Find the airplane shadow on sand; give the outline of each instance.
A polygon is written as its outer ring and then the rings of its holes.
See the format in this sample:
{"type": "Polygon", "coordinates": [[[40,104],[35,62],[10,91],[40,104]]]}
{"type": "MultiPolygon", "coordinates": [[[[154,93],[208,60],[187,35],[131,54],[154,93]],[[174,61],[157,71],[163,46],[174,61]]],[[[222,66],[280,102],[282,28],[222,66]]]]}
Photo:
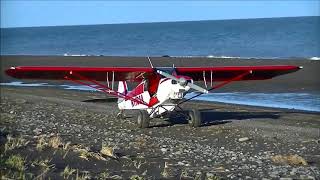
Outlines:
{"type": "MultiPolygon", "coordinates": [[[[268,119],[278,119],[282,116],[277,112],[227,112],[223,111],[205,110],[200,110],[201,117],[202,121],[202,125],[200,126],[208,126],[215,125],[224,124],[232,122],[232,120],[247,120],[268,119]]],[[[172,126],[176,124],[188,124],[188,121],[186,117],[181,115],[176,115],[178,116],[174,116],[170,117],[170,124],[163,124],[152,126],[150,127],[161,127],[172,126]]]]}
{"type": "Polygon", "coordinates": [[[102,103],[113,102],[117,102],[118,98],[108,97],[110,98],[102,98],[92,99],[84,100],[81,102],[85,102],[98,103],[102,103]]]}
{"type": "MultiPolygon", "coordinates": [[[[202,125],[200,126],[208,126],[215,125],[224,124],[232,122],[232,120],[247,120],[268,119],[277,119],[281,117],[280,113],[278,112],[235,112],[217,111],[210,109],[201,109],[200,112],[201,113],[202,125]]],[[[165,127],[172,126],[176,124],[188,124],[188,121],[185,115],[181,115],[177,114],[178,115],[169,116],[171,117],[167,120],[170,122],[154,125],[149,126],[152,127],[165,127]]],[[[113,102],[117,102],[117,98],[109,97],[109,98],[93,99],[85,100],[81,102],[102,103],[113,102]]],[[[134,115],[130,114],[127,118],[134,118],[134,115]]],[[[186,114],[189,112],[185,111],[182,111],[182,113],[186,114]]]]}

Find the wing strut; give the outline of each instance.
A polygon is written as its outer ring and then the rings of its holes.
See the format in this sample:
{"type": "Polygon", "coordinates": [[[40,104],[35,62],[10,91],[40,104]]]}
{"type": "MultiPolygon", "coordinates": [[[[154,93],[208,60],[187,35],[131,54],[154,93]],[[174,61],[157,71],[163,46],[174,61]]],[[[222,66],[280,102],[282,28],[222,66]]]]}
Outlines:
{"type": "Polygon", "coordinates": [[[203,71],[203,78],[205,85],[206,88],[209,88],[207,86],[207,82],[205,77],[206,77],[205,71],[203,71]]]}
{"type": "MultiPolygon", "coordinates": [[[[220,88],[234,81],[240,80],[240,79],[249,74],[253,74],[252,73],[251,69],[250,71],[247,71],[231,79],[221,83],[209,89],[208,91],[212,91],[212,90],[220,88]]],[[[197,97],[203,94],[205,94],[201,92],[194,96],[179,103],[177,104],[179,105],[197,97]]]]}
{"type": "Polygon", "coordinates": [[[80,75],[79,74],[72,71],[70,71],[70,77],[68,76],[63,77],[67,80],[69,80],[77,83],[80,84],[96,89],[105,93],[113,95],[117,97],[124,98],[128,99],[139,104],[142,104],[147,106],[150,107],[148,104],[140,99],[125,95],[125,94],[117,92],[110,88],[94,80],[92,80],[80,75]],[[87,83],[81,81],[81,80],[90,82],[94,84],[94,85],[87,83]],[[72,78],[71,76],[77,77],[79,80],[72,78]]]}

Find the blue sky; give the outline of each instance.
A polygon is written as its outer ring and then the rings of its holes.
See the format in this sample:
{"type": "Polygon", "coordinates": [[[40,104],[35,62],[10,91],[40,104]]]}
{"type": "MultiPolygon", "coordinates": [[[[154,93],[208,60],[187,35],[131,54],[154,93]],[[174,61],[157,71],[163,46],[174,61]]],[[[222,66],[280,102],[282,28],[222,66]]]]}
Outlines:
{"type": "Polygon", "coordinates": [[[83,1],[69,0],[65,1],[35,0],[24,0],[20,1],[14,0],[1,0],[1,27],[20,27],[43,26],[72,25],[99,24],[127,23],[146,22],[188,21],[195,20],[239,19],[250,18],[277,17],[306,16],[320,16],[320,0],[284,0],[272,1],[262,0],[234,1],[230,0],[202,1],[171,1],[167,0],[161,1],[121,1],[101,1],[83,1]]]}

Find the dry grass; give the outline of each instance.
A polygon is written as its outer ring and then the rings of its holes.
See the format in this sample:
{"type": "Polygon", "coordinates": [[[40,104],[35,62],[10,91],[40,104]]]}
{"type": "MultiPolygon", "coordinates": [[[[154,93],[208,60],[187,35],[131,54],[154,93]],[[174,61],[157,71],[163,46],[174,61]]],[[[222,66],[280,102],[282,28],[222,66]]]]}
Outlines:
{"type": "Polygon", "coordinates": [[[70,149],[72,149],[74,152],[78,152],[79,153],[79,157],[88,161],[90,157],[95,158],[99,160],[107,161],[106,160],[104,157],[102,157],[100,153],[90,152],[88,148],[83,147],[80,145],[73,145],[75,146],[71,146],[70,149]]]}
{"type": "Polygon", "coordinates": [[[54,168],[55,165],[54,164],[50,164],[51,160],[52,159],[46,159],[42,160],[38,159],[34,161],[30,164],[33,166],[37,166],[41,168],[41,169],[48,170],[52,168],[54,168]]]}
{"type": "Polygon", "coordinates": [[[181,179],[191,178],[188,173],[187,170],[183,169],[181,172],[180,176],[180,180],[181,179]]]}
{"type": "Polygon", "coordinates": [[[202,177],[202,173],[196,173],[195,177],[192,179],[197,180],[202,180],[203,178],[202,177]]]}
{"type": "Polygon", "coordinates": [[[69,150],[69,149],[71,142],[63,143],[62,139],[58,135],[53,137],[52,137],[49,139],[47,139],[43,136],[40,137],[37,141],[36,147],[38,151],[42,151],[44,148],[49,147],[56,149],[61,148],[64,150],[69,150]]]}
{"type": "Polygon", "coordinates": [[[11,150],[25,146],[30,142],[28,141],[20,136],[21,137],[14,138],[10,135],[8,135],[7,138],[7,142],[6,142],[4,151],[6,152],[10,150],[11,150]]]}
{"type": "Polygon", "coordinates": [[[47,145],[46,141],[44,137],[45,136],[41,136],[37,141],[36,148],[38,151],[42,151],[47,145]]]}
{"type": "Polygon", "coordinates": [[[277,156],[272,156],[271,158],[274,163],[282,164],[297,165],[301,165],[305,166],[308,165],[307,161],[305,159],[298,155],[275,155],[277,156]]]}
{"type": "Polygon", "coordinates": [[[66,166],[64,170],[61,174],[61,177],[62,175],[64,179],[69,179],[69,178],[72,174],[76,172],[76,169],[71,168],[68,166],[66,166]]]}
{"type": "MultiPolygon", "coordinates": [[[[27,179],[27,177],[25,173],[23,171],[19,172],[8,170],[10,171],[5,171],[2,175],[0,172],[0,179],[3,180],[17,180],[15,179],[23,180],[27,179]]],[[[29,174],[28,179],[33,179],[33,175],[31,174],[29,174]]]]}
{"type": "Polygon", "coordinates": [[[23,156],[17,155],[12,155],[5,161],[5,165],[6,165],[11,168],[19,171],[24,171],[25,169],[25,158],[21,157],[23,156]]]}
{"type": "Polygon", "coordinates": [[[101,174],[100,172],[98,179],[106,179],[110,178],[110,174],[107,172],[102,172],[101,174]]]}
{"type": "Polygon", "coordinates": [[[67,143],[63,144],[62,145],[63,150],[68,150],[70,146],[71,142],[69,140],[67,143]]]}
{"type": "Polygon", "coordinates": [[[103,145],[102,146],[102,147],[100,151],[101,154],[112,158],[118,159],[118,157],[114,152],[114,148],[116,147],[111,147],[103,145]]]}
{"type": "Polygon", "coordinates": [[[138,139],[137,137],[134,143],[134,144],[137,148],[141,148],[146,147],[147,143],[147,140],[146,139],[142,137],[138,137],[138,139]]]}
{"type": "Polygon", "coordinates": [[[63,147],[64,145],[61,138],[58,136],[54,136],[56,137],[52,137],[49,139],[48,146],[53,148],[56,149],[60,147],[63,147]]]}
{"type": "Polygon", "coordinates": [[[141,160],[135,160],[134,159],[133,164],[136,169],[140,169],[140,167],[144,164],[146,164],[146,161],[142,162],[141,160]]]}
{"type": "Polygon", "coordinates": [[[82,149],[78,151],[80,155],[79,156],[79,157],[88,161],[89,159],[90,156],[91,158],[91,153],[88,151],[84,149],[82,149]]]}
{"type": "Polygon", "coordinates": [[[217,176],[213,175],[212,176],[208,176],[204,179],[209,180],[220,180],[221,178],[217,176]]]}
{"type": "Polygon", "coordinates": [[[163,171],[161,173],[162,177],[166,178],[170,177],[169,169],[168,164],[169,163],[165,162],[163,171]]]}
{"type": "Polygon", "coordinates": [[[76,180],[81,180],[92,179],[92,178],[89,173],[88,171],[85,171],[80,174],[82,175],[79,175],[79,171],[77,168],[76,172],[77,170],[76,176],[76,180]]]}
{"type": "Polygon", "coordinates": [[[138,175],[132,175],[130,178],[130,180],[144,180],[145,178],[138,175]]]}
{"type": "Polygon", "coordinates": [[[43,171],[34,179],[45,179],[45,176],[49,170],[54,168],[55,166],[54,164],[50,164],[51,160],[52,159],[46,159],[42,160],[36,160],[31,163],[32,166],[36,166],[41,168],[40,169],[43,171]]]}

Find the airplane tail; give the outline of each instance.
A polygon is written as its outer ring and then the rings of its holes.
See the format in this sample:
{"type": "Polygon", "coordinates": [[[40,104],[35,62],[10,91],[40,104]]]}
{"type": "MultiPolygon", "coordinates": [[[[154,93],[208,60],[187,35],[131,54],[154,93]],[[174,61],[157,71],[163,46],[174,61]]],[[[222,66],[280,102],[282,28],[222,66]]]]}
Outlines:
{"type": "MultiPolygon", "coordinates": [[[[118,88],[118,93],[121,93],[123,95],[127,95],[128,91],[128,87],[126,81],[119,81],[118,88]]],[[[123,100],[123,98],[118,98],[118,102],[122,102],[123,100]]]]}

